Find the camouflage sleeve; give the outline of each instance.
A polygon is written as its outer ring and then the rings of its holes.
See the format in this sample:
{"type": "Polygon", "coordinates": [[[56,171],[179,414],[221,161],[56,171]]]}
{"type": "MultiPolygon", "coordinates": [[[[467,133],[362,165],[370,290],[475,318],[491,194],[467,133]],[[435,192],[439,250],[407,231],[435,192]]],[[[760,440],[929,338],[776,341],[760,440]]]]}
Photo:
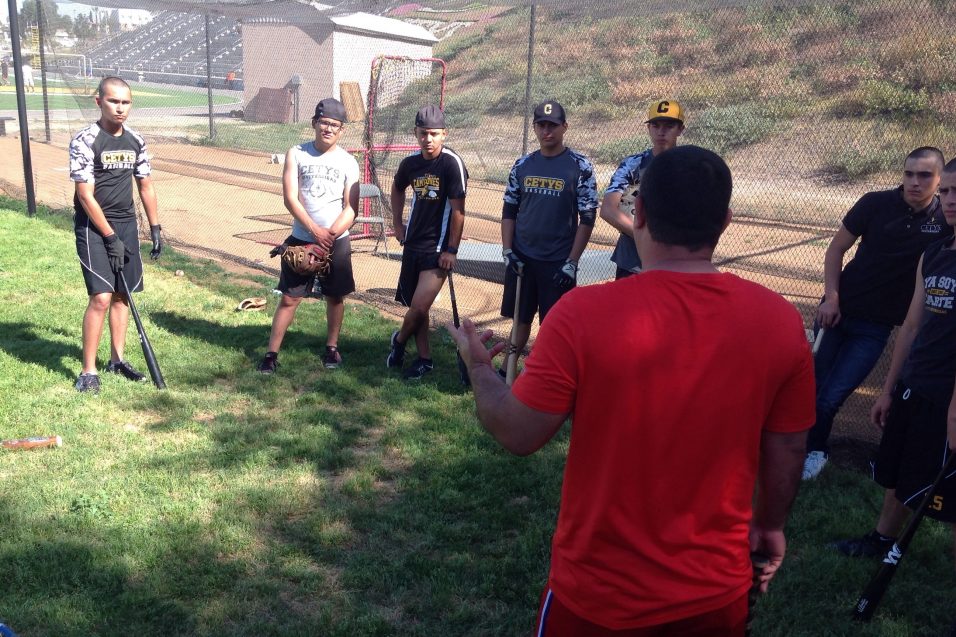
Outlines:
{"type": "Polygon", "coordinates": [[[515,162],[510,172],[503,199],[506,205],[517,206],[520,204],[521,196],[521,190],[518,175],[518,168],[523,162],[524,158],[521,158],[515,162]]]}
{"type": "Polygon", "coordinates": [[[144,138],[133,131],[130,131],[138,143],[139,147],[134,168],[134,176],[138,179],[149,177],[151,172],[150,158],[147,151],[147,146],[144,138]]]}
{"type": "Polygon", "coordinates": [[[580,222],[585,225],[594,225],[596,217],[596,210],[598,206],[598,196],[593,167],[588,159],[580,155],[578,162],[579,164],[579,172],[577,188],[577,207],[580,217],[580,222]]]}
{"type": "Polygon", "coordinates": [[[623,192],[626,188],[629,185],[638,183],[644,155],[644,154],[633,155],[626,158],[622,161],[612,176],[608,187],[605,193],[619,192],[623,192]]]}
{"type": "Polygon", "coordinates": [[[94,184],[94,157],[93,144],[97,136],[86,129],[73,138],[69,147],[70,177],[72,181],[94,184]]]}

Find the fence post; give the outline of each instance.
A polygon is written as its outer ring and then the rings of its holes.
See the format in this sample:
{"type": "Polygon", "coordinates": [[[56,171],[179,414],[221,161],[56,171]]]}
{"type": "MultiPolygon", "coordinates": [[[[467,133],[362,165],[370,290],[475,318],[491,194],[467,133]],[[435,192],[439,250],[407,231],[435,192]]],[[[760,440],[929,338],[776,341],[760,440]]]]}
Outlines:
{"type": "Polygon", "coordinates": [[[531,104],[531,86],[533,69],[534,51],[536,12],[536,2],[532,1],[530,5],[530,10],[529,33],[526,84],[524,108],[524,120],[522,148],[522,156],[528,153],[528,139],[529,123],[531,104]]]}
{"type": "Polygon", "coordinates": [[[45,139],[48,144],[51,140],[51,131],[49,105],[45,55],[44,46],[46,38],[46,19],[42,1],[36,1],[38,28],[38,44],[40,64],[41,85],[42,91],[45,132],[45,139]]]}
{"type": "Polygon", "coordinates": [[[215,138],[215,134],[213,114],[212,72],[211,67],[210,33],[210,21],[209,14],[205,13],[205,40],[207,68],[207,87],[208,107],[209,129],[209,137],[211,141],[215,138]]]}
{"type": "Polygon", "coordinates": [[[24,171],[24,184],[26,193],[28,214],[33,217],[36,213],[36,203],[33,176],[32,159],[29,141],[26,102],[23,77],[20,38],[16,0],[8,0],[9,21],[17,99],[21,146],[24,171]]]}

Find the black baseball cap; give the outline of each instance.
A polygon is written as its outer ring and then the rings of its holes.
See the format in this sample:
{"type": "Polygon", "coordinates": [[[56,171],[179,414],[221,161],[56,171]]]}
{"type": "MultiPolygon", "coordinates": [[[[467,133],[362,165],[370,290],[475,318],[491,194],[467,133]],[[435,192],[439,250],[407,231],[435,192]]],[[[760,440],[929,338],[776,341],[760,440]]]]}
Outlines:
{"type": "Polygon", "coordinates": [[[566,123],[566,117],[564,108],[557,101],[549,100],[537,105],[534,110],[533,123],[545,121],[560,125],[566,123]]]}
{"type": "Polygon", "coordinates": [[[314,119],[318,119],[324,117],[342,122],[346,122],[347,118],[345,106],[339,100],[332,98],[325,98],[316,105],[314,119]]]}
{"type": "Polygon", "coordinates": [[[433,105],[426,105],[417,112],[415,120],[415,126],[426,129],[445,129],[446,125],[444,115],[441,109],[433,105]]]}

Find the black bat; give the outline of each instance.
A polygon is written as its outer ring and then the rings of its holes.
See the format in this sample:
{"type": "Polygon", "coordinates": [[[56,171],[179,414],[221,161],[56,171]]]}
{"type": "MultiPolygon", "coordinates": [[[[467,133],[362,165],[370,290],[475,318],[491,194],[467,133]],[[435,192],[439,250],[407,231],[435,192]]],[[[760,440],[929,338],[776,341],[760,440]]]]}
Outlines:
{"type": "MultiPolygon", "coordinates": [[[[452,272],[448,271],[448,278],[449,288],[453,317],[453,324],[457,329],[460,325],[459,316],[453,280],[452,272]]],[[[460,351],[456,349],[457,363],[461,382],[466,388],[471,385],[467,368],[461,356],[460,351]]]]}
{"type": "Polygon", "coordinates": [[[144,356],[149,373],[156,387],[160,389],[166,388],[165,382],[155,357],[153,349],[146,334],[142,321],[133,300],[133,296],[125,279],[125,275],[120,271],[120,278],[126,298],[138,332],[141,343],[144,356]]]}
{"type": "Polygon", "coordinates": [[[754,618],[754,609],[757,601],[760,596],[760,577],[763,573],[763,569],[769,564],[769,558],[766,556],[757,552],[751,552],[751,559],[753,571],[753,578],[751,587],[748,593],[748,608],[745,632],[745,637],[750,637],[754,618]]]}
{"type": "Polygon", "coordinates": [[[882,565],[878,571],[868,583],[855,606],[853,612],[853,618],[867,623],[871,619],[898,568],[899,563],[902,559],[924,516],[926,510],[933,501],[939,486],[948,474],[956,470],[956,453],[950,453],[944,465],[927,491],[898,539],[884,557],[882,565]]]}

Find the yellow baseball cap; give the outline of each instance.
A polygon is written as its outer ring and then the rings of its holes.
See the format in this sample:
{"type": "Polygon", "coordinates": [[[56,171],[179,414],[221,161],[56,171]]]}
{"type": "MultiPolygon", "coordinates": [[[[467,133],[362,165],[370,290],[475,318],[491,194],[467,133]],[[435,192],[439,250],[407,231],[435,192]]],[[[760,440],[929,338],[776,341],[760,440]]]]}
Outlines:
{"type": "Polygon", "coordinates": [[[670,100],[666,99],[653,102],[648,109],[646,123],[659,120],[673,120],[684,124],[684,114],[681,105],[675,100],[670,100]]]}

